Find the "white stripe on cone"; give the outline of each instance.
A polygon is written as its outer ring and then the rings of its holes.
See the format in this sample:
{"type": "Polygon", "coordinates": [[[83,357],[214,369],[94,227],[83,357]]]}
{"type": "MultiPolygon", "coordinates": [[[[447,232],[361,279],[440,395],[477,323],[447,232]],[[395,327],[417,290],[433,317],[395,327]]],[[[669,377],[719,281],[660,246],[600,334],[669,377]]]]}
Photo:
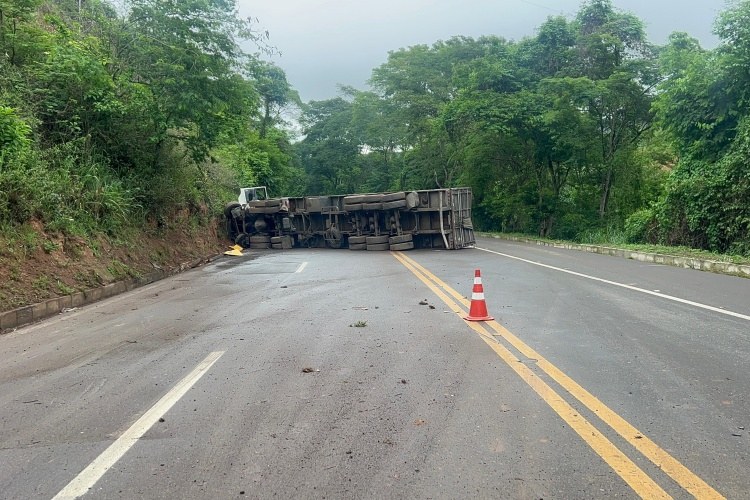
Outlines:
{"type": "Polygon", "coordinates": [[[480,292],[479,293],[475,292],[473,292],[472,295],[472,300],[480,300],[484,301],[485,300],[484,295],[484,293],[480,292]]]}

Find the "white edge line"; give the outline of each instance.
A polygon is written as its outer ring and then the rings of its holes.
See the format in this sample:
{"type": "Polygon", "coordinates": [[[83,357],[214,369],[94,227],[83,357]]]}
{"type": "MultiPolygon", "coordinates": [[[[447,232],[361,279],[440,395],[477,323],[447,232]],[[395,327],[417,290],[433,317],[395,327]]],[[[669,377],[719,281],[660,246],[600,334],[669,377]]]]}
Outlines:
{"type": "Polygon", "coordinates": [[[306,261],[301,263],[295,272],[296,273],[300,273],[305,269],[308,264],[308,262],[306,261]]]}
{"type": "Polygon", "coordinates": [[[184,396],[187,392],[208,370],[224,353],[224,351],[217,351],[209,354],[194,370],[181,380],[102,453],[93,461],[53,498],[53,500],[74,499],[86,494],[106,472],[110,468],[163,416],[168,410],[184,396]]]}
{"type": "Polygon", "coordinates": [[[612,285],[643,293],[681,303],[723,314],[750,321],[750,316],[724,309],[684,299],[645,289],[584,274],[529,260],[495,251],[477,247],[475,249],[517,260],[584,278],[612,285]]]}

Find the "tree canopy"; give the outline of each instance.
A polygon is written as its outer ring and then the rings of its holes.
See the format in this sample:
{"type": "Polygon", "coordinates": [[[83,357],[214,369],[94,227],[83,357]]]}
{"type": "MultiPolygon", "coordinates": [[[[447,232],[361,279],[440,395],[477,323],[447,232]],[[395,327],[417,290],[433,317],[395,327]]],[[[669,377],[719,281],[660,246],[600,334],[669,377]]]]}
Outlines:
{"type": "Polygon", "coordinates": [[[687,33],[673,33],[664,47],[650,44],[641,20],[607,0],[585,0],[574,17],[550,16],[531,36],[515,41],[491,34],[477,38],[462,36],[391,51],[384,63],[373,69],[368,90],[342,87],[338,97],[303,104],[280,66],[262,59],[267,34],[257,32],[252,21],[239,19],[233,0],[128,0],[118,9],[107,0],[0,1],[0,222],[17,224],[37,217],[64,230],[75,230],[66,211],[44,211],[48,205],[90,207],[94,226],[114,227],[113,222],[137,213],[148,218],[179,207],[220,206],[219,200],[241,183],[267,184],[275,195],[346,193],[469,185],[475,194],[475,222],[479,228],[585,240],[614,234],[628,240],[690,245],[720,251],[750,252],[750,184],[748,172],[750,73],[750,0],[735,0],[716,18],[715,30],[722,45],[708,51],[687,33]],[[259,54],[248,54],[240,48],[254,42],[259,54]]]}

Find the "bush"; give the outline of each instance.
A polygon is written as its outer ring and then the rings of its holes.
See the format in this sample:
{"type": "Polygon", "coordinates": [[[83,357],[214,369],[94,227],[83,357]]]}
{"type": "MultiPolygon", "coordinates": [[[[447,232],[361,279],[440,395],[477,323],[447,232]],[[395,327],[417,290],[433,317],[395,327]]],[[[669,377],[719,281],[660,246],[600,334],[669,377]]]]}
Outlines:
{"type": "Polygon", "coordinates": [[[629,243],[657,243],[658,239],[658,225],[653,208],[646,208],[637,211],[630,215],[625,221],[624,230],[625,240],[629,243]]]}
{"type": "Polygon", "coordinates": [[[42,187],[43,172],[39,171],[37,156],[30,151],[24,150],[7,158],[0,169],[0,222],[15,225],[24,223],[33,217],[38,216],[42,209],[39,194],[42,187]]]}
{"type": "Polygon", "coordinates": [[[31,129],[26,123],[17,116],[14,109],[6,106],[0,106],[0,167],[14,155],[28,146],[31,129]]]}

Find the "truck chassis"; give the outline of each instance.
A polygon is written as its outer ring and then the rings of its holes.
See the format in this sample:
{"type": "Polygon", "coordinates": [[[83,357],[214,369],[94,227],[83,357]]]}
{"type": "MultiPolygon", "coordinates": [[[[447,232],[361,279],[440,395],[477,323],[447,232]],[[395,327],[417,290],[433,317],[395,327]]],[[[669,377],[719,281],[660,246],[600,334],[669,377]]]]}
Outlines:
{"type": "Polygon", "coordinates": [[[297,247],[312,247],[347,248],[351,250],[393,250],[398,251],[420,248],[459,249],[473,246],[475,242],[471,214],[472,194],[470,188],[456,188],[343,195],[269,198],[265,186],[241,189],[238,201],[228,204],[224,209],[228,238],[244,248],[266,248],[283,249],[297,247]]]}

